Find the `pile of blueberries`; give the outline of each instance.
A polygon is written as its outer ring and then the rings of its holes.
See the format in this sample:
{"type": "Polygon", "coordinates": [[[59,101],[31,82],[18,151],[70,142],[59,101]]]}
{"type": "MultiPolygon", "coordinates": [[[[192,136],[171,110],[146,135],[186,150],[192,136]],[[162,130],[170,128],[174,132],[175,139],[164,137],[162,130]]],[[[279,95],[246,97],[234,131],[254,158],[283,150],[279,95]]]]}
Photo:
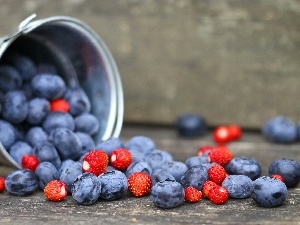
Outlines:
{"type": "MultiPolygon", "coordinates": [[[[207,171],[212,164],[209,160],[208,155],[190,157],[185,162],[175,161],[170,153],[157,148],[154,141],[148,137],[142,136],[134,136],[126,144],[119,138],[113,138],[95,143],[92,137],[99,130],[99,121],[90,113],[91,105],[85,92],[80,86],[74,87],[68,87],[53,65],[45,64],[36,65],[29,57],[13,52],[0,66],[0,141],[4,147],[15,161],[20,165],[23,155],[36,155],[40,163],[34,172],[22,169],[13,172],[6,177],[6,189],[12,194],[20,196],[31,194],[39,188],[43,190],[50,181],[56,179],[64,182],[68,192],[76,195],[76,199],[80,204],[89,205],[93,203],[98,199],[113,200],[123,197],[128,191],[127,178],[133,173],[143,171],[151,176],[152,186],[150,197],[154,204],[163,208],[171,208],[182,204],[184,200],[184,188],[194,183],[198,190],[202,189],[204,182],[208,179],[207,171]],[[94,149],[101,149],[109,155],[117,148],[127,148],[132,154],[132,164],[124,171],[119,171],[109,166],[106,172],[98,176],[97,181],[90,179],[82,179],[89,182],[74,186],[74,181],[80,177],[88,177],[91,175],[82,172],[82,160],[86,153],[94,149]],[[68,112],[51,111],[51,101],[61,98],[69,102],[70,108],[68,112]],[[88,198],[80,193],[90,189],[90,194],[88,198]]],[[[226,167],[227,172],[233,176],[224,185],[232,198],[245,198],[251,196],[260,206],[271,207],[282,203],[287,196],[287,187],[292,187],[298,184],[300,176],[300,166],[298,162],[288,159],[280,159],[273,162],[269,169],[270,174],[280,173],[284,175],[286,186],[278,186],[270,179],[261,176],[261,168],[256,159],[249,157],[235,157],[226,167]],[[251,181],[243,179],[233,175],[243,175],[248,177],[251,181]]],[[[198,135],[202,134],[202,127],[205,127],[204,120],[192,116],[192,118],[187,117],[188,129],[180,130],[181,134],[189,135],[195,131],[198,135]],[[201,129],[197,127],[191,131],[191,127],[196,123],[201,123],[201,129]]]]}

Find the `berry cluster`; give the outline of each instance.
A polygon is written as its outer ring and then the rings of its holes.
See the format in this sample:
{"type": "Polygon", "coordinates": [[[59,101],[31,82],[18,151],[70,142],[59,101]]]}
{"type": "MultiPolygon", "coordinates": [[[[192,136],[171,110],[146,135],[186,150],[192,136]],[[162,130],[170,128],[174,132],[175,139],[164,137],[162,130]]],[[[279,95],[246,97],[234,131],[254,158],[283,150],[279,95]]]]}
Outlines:
{"type": "MultiPolygon", "coordinates": [[[[261,207],[273,207],[283,204],[287,197],[287,188],[296,186],[300,178],[300,163],[291,159],[277,159],[270,165],[268,176],[261,176],[261,167],[256,159],[249,157],[235,157],[226,144],[240,139],[243,133],[238,125],[220,126],[214,130],[213,136],[216,146],[200,146],[196,154],[183,162],[174,160],[171,154],[166,151],[158,149],[155,143],[151,138],[143,136],[134,136],[126,143],[116,136],[96,144],[92,138],[99,128],[99,121],[90,113],[91,105],[87,96],[81,87],[68,87],[63,79],[58,75],[55,66],[42,64],[36,65],[29,57],[15,53],[5,56],[0,68],[0,140],[2,144],[16,162],[23,168],[8,174],[6,178],[0,178],[0,193],[5,189],[13,195],[22,196],[28,195],[39,189],[43,190],[46,198],[50,201],[63,201],[69,194],[78,204],[91,205],[99,199],[108,200],[115,200],[124,197],[128,192],[135,197],[142,197],[148,195],[155,206],[162,208],[173,208],[185,203],[198,203],[204,196],[213,204],[225,204],[229,198],[245,198],[250,197],[261,207]]],[[[189,114],[180,118],[177,124],[181,135],[188,137],[194,137],[206,133],[206,124],[203,118],[193,114],[189,114]]],[[[278,120],[266,123],[263,132],[279,142],[288,142],[294,131],[286,121],[278,120]],[[283,126],[288,133],[285,137],[280,131],[283,126]]]]}
{"type": "Polygon", "coordinates": [[[5,188],[12,194],[20,196],[31,194],[39,188],[43,190],[47,199],[51,201],[61,201],[70,194],[78,204],[91,205],[100,199],[107,200],[115,200],[124,197],[128,192],[135,197],[149,196],[154,205],[161,208],[173,208],[185,203],[197,203],[203,198],[207,199],[213,204],[225,204],[229,198],[241,199],[250,197],[261,207],[273,207],[283,204],[287,198],[288,188],[294,187],[298,184],[300,177],[300,163],[291,159],[277,159],[270,165],[268,176],[261,176],[261,167],[256,159],[249,157],[234,157],[227,145],[201,146],[196,155],[188,158],[185,163],[173,160],[172,155],[165,151],[157,149],[153,140],[144,136],[134,136],[126,144],[119,138],[111,138],[101,142],[77,161],[70,159],[64,160],[58,170],[51,162],[40,162],[34,172],[28,169],[18,170],[11,173],[5,178],[5,188]]]}
{"type": "Polygon", "coordinates": [[[1,58],[0,71],[0,140],[3,146],[20,168],[28,169],[34,172],[37,167],[40,163],[47,162],[51,162],[58,171],[61,166],[63,161],[67,159],[78,160],[88,151],[96,146],[91,136],[97,133],[100,125],[98,120],[91,112],[91,104],[89,99],[84,90],[79,86],[68,87],[59,72],[55,66],[46,62],[36,62],[24,55],[16,52],[9,52],[1,58]]]}

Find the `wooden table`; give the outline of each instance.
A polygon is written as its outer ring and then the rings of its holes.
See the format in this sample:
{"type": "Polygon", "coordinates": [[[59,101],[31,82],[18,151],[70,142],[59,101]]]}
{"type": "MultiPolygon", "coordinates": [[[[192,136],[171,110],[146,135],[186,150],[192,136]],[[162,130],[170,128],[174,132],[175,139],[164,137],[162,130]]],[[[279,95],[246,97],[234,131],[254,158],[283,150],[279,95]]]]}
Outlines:
{"type": "MultiPolygon", "coordinates": [[[[13,224],[89,224],[273,224],[300,224],[300,186],[289,190],[288,198],[282,206],[274,208],[264,208],[258,207],[254,201],[250,198],[240,200],[230,199],[225,205],[215,205],[203,198],[199,203],[193,204],[185,203],[178,207],[173,209],[162,209],[155,207],[148,197],[137,198],[133,197],[129,194],[125,197],[119,200],[113,201],[104,201],[100,200],[91,206],[86,206],[78,205],[69,195],[63,202],[53,202],[47,201],[41,191],[37,191],[32,195],[24,197],[18,197],[10,195],[5,191],[0,194],[0,225],[13,224]]],[[[203,137],[195,139],[183,139],[178,136],[175,129],[163,127],[156,127],[132,126],[124,125],[121,136],[124,142],[136,135],[144,135],[154,139],[158,149],[169,151],[173,156],[175,160],[185,161],[189,157],[195,155],[199,146],[206,144],[213,144],[212,138],[210,133],[203,137]]],[[[262,167],[263,175],[267,175],[267,168],[274,159],[286,157],[300,161],[300,144],[296,143],[291,145],[279,145],[266,142],[259,132],[246,132],[240,141],[231,143],[228,145],[235,156],[251,156],[257,158],[262,167]]]]}

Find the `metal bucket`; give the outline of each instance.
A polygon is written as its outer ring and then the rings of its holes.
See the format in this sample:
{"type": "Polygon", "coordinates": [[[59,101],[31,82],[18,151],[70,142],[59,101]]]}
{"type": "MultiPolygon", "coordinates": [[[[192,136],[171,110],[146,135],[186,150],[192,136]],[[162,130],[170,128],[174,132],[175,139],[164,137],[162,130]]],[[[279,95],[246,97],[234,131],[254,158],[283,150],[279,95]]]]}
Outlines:
{"type": "MultiPolygon", "coordinates": [[[[13,50],[17,50],[23,54],[28,56],[36,62],[45,61],[53,63],[57,67],[59,75],[63,77],[67,85],[72,86],[80,85],[85,91],[91,102],[91,113],[99,119],[100,127],[98,132],[94,137],[95,143],[113,137],[118,137],[122,128],[124,107],[123,96],[123,91],[120,76],[115,62],[109,50],[101,38],[91,29],[84,23],[74,18],[62,16],[58,16],[35,20],[35,14],[21,22],[16,33],[0,38],[0,60],[7,53],[13,50]]],[[[21,168],[12,158],[0,142],[0,164],[21,168]]]]}

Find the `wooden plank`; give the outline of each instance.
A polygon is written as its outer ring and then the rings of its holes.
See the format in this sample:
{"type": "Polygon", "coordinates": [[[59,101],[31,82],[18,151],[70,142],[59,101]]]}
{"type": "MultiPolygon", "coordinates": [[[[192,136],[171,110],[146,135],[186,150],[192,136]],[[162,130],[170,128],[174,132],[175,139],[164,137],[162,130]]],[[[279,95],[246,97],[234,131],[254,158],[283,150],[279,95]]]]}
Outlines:
{"type": "Polygon", "coordinates": [[[90,25],[104,40],[115,58],[123,80],[125,99],[125,122],[172,124],[181,113],[188,112],[196,112],[204,116],[210,125],[214,125],[234,122],[248,128],[259,128],[266,119],[279,114],[286,115],[295,121],[299,120],[300,105],[297,100],[300,93],[299,67],[300,49],[300,2],[296,0],[262,0],[250,1],[246,0],[182,1],[120,1],[116,0],[108,1],[69,1],[53,0],[50,5],[47,1],[35,1],[1,0],[1,25],[0,35],[4,35],[12,31],[22,19],[34,12],[41,18],[56,15],[66,15],[78,18],[90,25]]]}

